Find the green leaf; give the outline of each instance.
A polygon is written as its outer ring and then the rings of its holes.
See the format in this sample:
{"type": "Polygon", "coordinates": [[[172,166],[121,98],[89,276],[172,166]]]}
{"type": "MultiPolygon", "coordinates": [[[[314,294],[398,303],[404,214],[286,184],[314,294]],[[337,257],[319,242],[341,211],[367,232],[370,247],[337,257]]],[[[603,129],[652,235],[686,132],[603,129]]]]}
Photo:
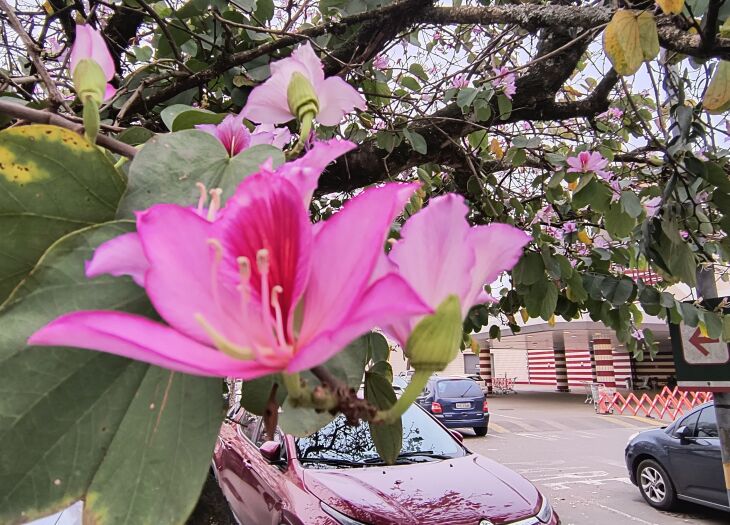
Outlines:
{"type": "Polygon", "coordinates": [[[224,199],[231,196],[240,182],[249,175],[257,171],[267,159],[272,158],[275,166],[283,162],[283,153],[276,148],[266,145],[258,145],[245,150],[230,159],[225,149],[217,139],[211,135],[198,130],[185,130],[175,133],[158,135],[149,141],[133,160],[129,172],[129,186],[119,206],[118,217],[132,217],[134,211],[147,209],[154,204],[162,202],[189,206],[197,202],[199,193],[194,183],[201,182],[209,189],[218,187],[222,189],[224,199]]]}
{"type": "Polygon", "coordinates": [[[274,14],[274,4],[273,0],[256,0],[256,8],[255,15],[256,19],[262,22],[268,21],[272,19],[274,14]]]}
{"type": "Polygon", "coordinates": [[[99,524],[159,525],[183,523],[194,507],[210,466],[211,457],[223,415],[220,379],[191,376],[154,367],[149,367],[88,489],[84,511],[84,522],[99,524]]]}
{"type": "Polygon", "coordinates": [[[384,361],[388,361],[390,354],[390,348],[386,339],[382,334],[373,332],[366,335],[361,338],[367,346],[367,355],[366,360],[372,360],[373,362],[384,361]]]}
{"type": "Polygon", "coordinates": [[[620,306],[627,303],[629,299],[632,295],[634,290],[634,283],[630,278],[624,277],[617,279],[612,277],[608,277],[601,283],[601,291],[604,297],[615,306],[620,306]]]}
{"type": "Polygon", "coordinates": [[[621,205],[622,210],[632,218],[637,218],[642,213],[643,209],[639,198],[635,192],[627,191],[623,191],[619,201],[621,205]]]}
{"type": "Polygon", "coordinates": [[[383,376],[388,382],[392,384],[393,378],[393,372],[392,367],[389,362],[385,361],[377,361],[369,368],[366,374],[377,374],[383,376]]]}
{"type": "Polygon", "coordinates": [[[248,411],[259,416],[263,416],[273,385],[277,384],[276,400],[279,407],[283,403],[286,397],[286,390],[283,386],[281,378],[279,374],[273,374],[242,382],[241,391],[241,405],[248,411]]]}
{"type": "Polygon", "coordinates": [[[226,116],[226,114],[218,114],[206,110],[196,109],[192,109],[190,110],[181,112],[175,116],[172,125],[172,131],[174,132],[188,129],[192,129],[199,124],[220,124],[226,116]]]}
{"type": "Polygon", "coordinates": [[[548,321],[555,311],[559,294],[556,285],[551,281],[544,279],[538,281],[531,286],[529,293],[524,296],[525,304],[531,315],[538,315],[544,320],[548,321]]]}
{"type": "Polygon", "coordinates": [[[600,212],[606,212],[610,205],[612,193],[608,187],[594,179],[590,179],[585,186],[574,193],[572,201],[573,207],[577,210],[590,205],[591,209],[600,212]]]}
{"type": "Polygon", "coordinates": [[[185,104],[172,104],[161,111],[160,116],[163,122],[168,130],[172,131],[175,118],[180,114],[187,111],[193,110],[192,106],[185,104]]]}
{"type": "Polygon", "coordinates": [[[62,348],[26,347],[26,340],[33,332],[67,311],[110,308],[144,314],[154,313],[143,291],[128,278],[101,277],[86,280],[83,264],[101,242],[133,230],[133,223],[124,221],[88,227],[63,237],[48,250],[25,281],[2,306],[0,317],[0,450],[0,523],[14,523],[29,520],[62,508],[84,496],[90,484],[111,468],[107,461],[122,462],[116,451],[122,446],[130,449],[122,454],[130,469],[144,473],[152,464],[159,475],[138,482],[154,484],[154,488],[140,486],[118,469],[113,469],[120,486],[109,495],[118,500],[99,523],[125,523],[114,519],[122,502],[130,523],[181,523],[187,516],[201,487],[222,416],[219,380],[185,378],[185,392],[196,396],[181,403],[177,394],[179,383],[171,384],[166,401],[150,408],[165,393],[170,373],[138,362],[98,352],[62,348]],[[128,430],[132,426],[145,433],[151,440],[132,441],[128,430]],[[148,501],[152,494],[159,494],[157,505],[169,508],[140,508],[140,504],[148,501]],[[138,387],[155,383],[155,397],[148,396],[138,387]],[[140,418],[152,419],[158,426],[139,427],[140,418]],[[154,428],[161,433],[159,440],[147,432],[154,428]]]}
{"type": "Polygon", "coordinates": [[[474,101],[479,92],[476,88],[465,87],[460,89],[459,90],[457,96],[457,105],[463,110],[467,109],[474,101]]]}
{"type": "Polygon", "coordinates": [[[613,238],[625,238],[631,233],[636,223],[635,219],[623,211],[620,201],[610,205],[605,217],[605,225],[606,229],[613,238]]]}
{"type": "Polygon", "coordinates": [[[413,74],[423,81],[428,81],[428,77],[429,78],[422,65],[418,63],[412,63],[409,67],[409,72],[413,74]]]}
{"type": "Polygon", "coordinates": [[[287,398],[279,415],[278,421],[279,425],[284,432],[299,437],[305,437],[310,435],[329,423],[335,416],[327,412],[317,412],[311,408],[293,406],[287,398]]]}
{"type": "Polygon", "coordinates": [[[528,252],[519,261],[512,271],[512,276],[516,285],[519,284],[530,285],[536,283],[544,277],[545,267],[543,259],[540,254],[533,252],[528,252]]]}
{"type": "Polygon", "coordinates": [[[59,238],[71,232],[93,224],[113,219],[115,210],[124,189],[124,180],[104,154],[78,134],[56,126],[33,125],[0,130],[0,247],[0,303],[4,300],[29,272],[48,247],[59,238]]]}
{"type": "Polygon", "coordinates": [[[402,86],[407,88],[413,91],[420,91],[421,87],[417,80],[413,77],[406,75],[401,78],[399,82],[402,86]]]}
{"type": "Polygon", "coordinates": [[[120,141],[132,145],[138,145],[146,142],[156,134],[154,132],[140,126],[133,126],[126,129],[115,138],[120,141]]]}
{"type": "Polygon", "coordinates": [[[423,136],[416,132],[405,129],[404,128],[403,132],[406,139],[416,152],[426,155],[427,151],[427,144],[423,136]]]}
{"type": "Polygon", "coordinates": [[[497,95],[497,102],[499,113],[499,118],[502,120],[507,120],[511,114],[512,110],[512,102],[509,98],[504,95],[497,95]]]}
{"type": "MultiPolygon", "coordinates": [[[[385,463],[394,464],[401,450],[403,435],[401,418],[399,417],[396,421],[389,423],[370,424],[370,433],[378,453],[385,463]]],[[[385,377],[379,374],[367,373],[365,377],[365,399],[380,410],[389,409],[396,401],[396,397],[391,384],[385,377]]]]}

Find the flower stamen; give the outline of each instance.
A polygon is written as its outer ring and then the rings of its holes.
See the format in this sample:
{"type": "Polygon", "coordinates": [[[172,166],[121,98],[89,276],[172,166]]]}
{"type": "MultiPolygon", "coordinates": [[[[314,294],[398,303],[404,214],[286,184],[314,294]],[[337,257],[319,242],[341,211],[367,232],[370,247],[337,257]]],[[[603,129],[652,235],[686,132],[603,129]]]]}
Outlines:
{"type": "Polygon", "coordinates": [[[208,196],[206,186],[201,182],[197,182],[195,186],[199,189],[200,195],[198,201],[196,210],[198,215],[202,216],[205,208],[205,204],[207,203],[208,196]]]}
{"type": "Polygon", "coordinates": [[[277,296],[283,292],[283,288],[279,285],[275,285],[272,289],[271,294],[271,303],[275,313],[275,328],[278,341],[281,347],[286,347],[286,340],[284,332],[282,310],[277,296]]]}
{"type": "Polygon", "coordinates": [[[211,288],[215,304],[220,308],[220,296],[218,284],[218,269],[223,258],[224,252],[221,242],[218,239],[210,238],[205,241],[212,248],[213,254],[213,261],[211,269],[211,288]]]}
{"type": "Polygon", "coordinates": [[[221,202],[222,188],[215,188],[208,191],[211,197],[211,201],[206,218],[209,222],[215,220],[217,213],[221,207],[221,202]]]}
{"type": "Polygon", "coordinates": [[[196,313],[194,317],[201,326],[205,332],[210,338],[215,347],[225,354],[236,359],[247,361],[257,357],[252,349],[239,346],[225,338],[225,336],[215,329],[200,313],[196,313]]]}
{"type": "Polygon", "coordinates": [[[244,256],[240,256],[236,258],[239,270],[240,282],[237,288],[240,298],[241,313],[244,317],[248,314],[248,309],[247,307],[250,300],[250,287],[251,267],[249,258],[244,256]]]}

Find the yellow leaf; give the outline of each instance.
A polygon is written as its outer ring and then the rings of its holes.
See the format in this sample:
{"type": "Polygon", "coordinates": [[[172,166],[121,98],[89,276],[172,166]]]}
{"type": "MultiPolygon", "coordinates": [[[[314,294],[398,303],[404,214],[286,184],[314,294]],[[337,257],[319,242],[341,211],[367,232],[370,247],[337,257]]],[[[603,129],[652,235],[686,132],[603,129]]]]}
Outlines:
{"type": "Polygon", "coordinates": [[[657,0],[656,2],[665,14],[679,14],[682,12],[684,5],[684,0],[657,0]]]}
{"type": "Polygon", "coordinates": [[[574,191],[577,187],[578,183],[577,181],[572,181],[574,182],[569,182],[567,186],[570,191],[574,191]]]}
{"type": "Polygon", "coordinates": [[[554,327],[556,323],[556,319],[554,314],[549,318],[548,322],[549,326],[554,327]]]}
{"type": "Polygon", "coordinates": [[[522,319],[523,323],[527,323],[527,322],[529,319],[529,314],[526,308],[521,308],[519,312],[522,319]]]}
{"type": "Polygon", "coordinates": [[[501,160],[504,155],[504,151],[501,146],[499,142],[496,138],[493,138],[490,143],[489,147],[490,151],[497,159],[501,160]]]}
{"type": "Polygon", "coordinates": [[[586,230],[580,230],[577,235],[578,240],[583,243],[587,245],[591,245],[593,242],[592,240],[585,231],[586,230]]]}
{"type": "Polygon", "coordinates": [[[480,354],[480,348],[479,344],[475,338],[474,337],[470,337],[470,348],[473,354],[478,355],[480,354]]]}
{"type": "Polygon", "coordinates": [[[49,1],[45,1],[42,6],[48,15],[52,15],[54,12],[55,11],[53,7],[49,1]]]}
{"type": "Polygon", "coordinates": [[[659,54],[659,43],[656,23],[653,14],[644,11],[638,15],[637,20],[639,27],[640,42],[644,61],[648,61],[653,59],[659,54]]]}
{"type": "Polygon", "coordinates": [[[639,24],[636,15],[631,10],[619,9],[614,15],[604,32],[603,44],[604,50],[616,71],[621,75],[632,75],[639,69],[644,58],[641,44],[639,24]]]}
{"type": "Polygon", "coordinates": [[[721,60],[706,91],[703,100],[703,105],[705,109],[711,113],[721,113],[730,108],[730,62],[721,60]]]}

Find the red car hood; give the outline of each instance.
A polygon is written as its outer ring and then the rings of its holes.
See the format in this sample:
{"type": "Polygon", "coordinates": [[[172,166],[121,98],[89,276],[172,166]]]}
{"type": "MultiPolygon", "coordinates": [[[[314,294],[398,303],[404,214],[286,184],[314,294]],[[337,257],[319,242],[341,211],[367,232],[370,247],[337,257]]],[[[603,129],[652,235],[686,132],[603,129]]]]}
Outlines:
{"type": "Polygon", "coordinates": [[[483,519],[488,519],[496,525],[526,518],[537,513],[540,498],[539,493],[531,483],[508,468],[478,455],[470,455],[461,458],[387,467],[375,467],[340,469],[304,469],[304,481],[306,489],[328,505],[353,518],[371,524],[423,525],[428,523],[451,524],[476,524],[483,519]]]}

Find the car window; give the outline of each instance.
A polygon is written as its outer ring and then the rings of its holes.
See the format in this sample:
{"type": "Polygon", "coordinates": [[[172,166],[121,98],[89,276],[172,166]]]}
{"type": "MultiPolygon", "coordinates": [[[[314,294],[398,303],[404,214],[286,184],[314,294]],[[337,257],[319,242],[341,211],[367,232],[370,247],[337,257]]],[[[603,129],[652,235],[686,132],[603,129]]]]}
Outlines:
{"type": "Polygon", "coordinates": [[[708,407],[702,410],[696,425],[696,430],[694,435],[699,438],[715,438],[719,437],[718,429],[716,419],[716,415],[714,407],[708,407]]]}
{"type": "MultiPolygon", "coordinates": [[[[341,414],[327,425],[308,437],[295,439],[297,455],[301,459],[344,460],[358,462],[379,457],[376,451],[366,422],[361,422],[356,426],[349,426],[341,414]]],[[[426,452],[434,454],[460,457],[465,455],[465,451],[452,437],[449,433],[421,409],[414,405],[410,407],[402,417],[403,435],[400,453],[426,452]]]]}
{"type": "MultiPolygon", "coordinates": [[[[265,442],[271,440],[267,434],[264,426],[262,418],[259,418],[259,424],[256,430],[255,440],[253,439],[255,445],[259,447],[265,442]]],[[[273,440],[280,443],[283,443],[283,438],[281,432],[281,430],[277,427],[274,433],[273,440]]]]}
{"type": "Polygon", "coordinates": [[[244,436],[253,442],[258,425],[259,421],[261,418],[249,412],[242,408],[239,408],[235,420],[239,423],[240,429],[244,436]]]}
{"type": "Polygon", "coordinates": [[[684,426],[688,427],[691,430],[690,435],[694,435],[694,432],[698,418],[699,418],[700,411],[696,411],[683,419],[680,423],[676,425],[674,429],[675,431],[684,426]]]}
{"type": "Polygon", "coordinates": [[[465,379],[458,379],[454,380],[448,380],[438,381],[436,385],[438,396],[445,398],[478,397],[483,395],[481,390],[477,384],[474,381],[465,379]]]}

